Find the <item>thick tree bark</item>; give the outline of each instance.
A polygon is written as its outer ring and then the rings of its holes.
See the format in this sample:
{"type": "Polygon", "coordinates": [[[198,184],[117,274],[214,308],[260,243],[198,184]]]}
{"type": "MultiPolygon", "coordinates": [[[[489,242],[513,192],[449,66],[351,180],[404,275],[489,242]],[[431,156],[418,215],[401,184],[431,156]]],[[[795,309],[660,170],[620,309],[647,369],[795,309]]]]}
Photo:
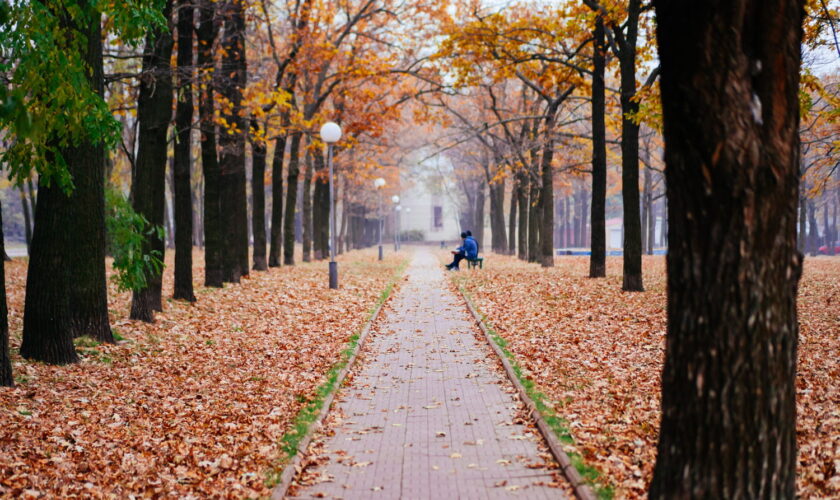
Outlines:
{"type": "Polygon", "coordinates": [[[215,24],[216,2],[209,0],[200,0],[200,9],[199,24],[197,29],[198,47],[197,63],[200,68],[201,84],[199,96],[199,105],[201,128],[201,141],[202,173],[204,182],[203,215],[205,256],[205,287],[223,287],[223,250],[220,175],[216,142],[217,135],[214,117],[215,98],[214,46],[218,31],[215,24]]]}
{"type": "Polygon", "coordinates": [[[287,188],[286,203],[284,216],[283,237],[283,256],[285,265],[294,265],[295,227],[295,218],[297,199],[299,168],[299,152],[302,135],[300,132],[293,132],[291,136],[289,164],[288,167],[287,188]]]}
{"type": "MultiPolygon", "coordinates": [[[[265,197],[265,170],[267,159],[267,143],[260,138],[252,135],[251,140],[252,162],[252,221],[253,243],[253,270],[268,270],[268,265],[266,257],[265,197]]],[[[255,119],[251,121],[252,132],[258,132],[262,129],[255,119]]]]}
{"type": "Polygon", "coordinates": [[[540,206],[541,212],[538,260],[542,267],[554,267],[554,207],[553,180],[553,168],[552,164],[554,145],[554,141],[550,138],[554,128],[554,121],[553,116],[556,110],[549,109],[550,117],[546,122],[546,142],[542,157],[541,165],[542,187],[540,197],[540,206]]]}
{"type": "Polygon", "coordinates": [[[593,32],[594,44],[592,88],[592,103],[591,120],[593,141],[592,164],[592,180],[591,229],[590,247],[591,249],[589,278],[606,277],[606,234],[605,219],[607,174],[605,113],[606,115],[605,84],[606,50],[603,18],[599,15],[593,32]]]}
{"type": "Polygon", "coordinates": [[[796,247],[797,190],[799,179],[799,79],[803,0],[740,0],[713,4],[655,0],[661,74],[667,187],[670,219],[668,266],[668,327],[662,385],[662,417],[657,458],[650,498],[794,498],[796,461],[795,416],[795,382],[798,334],[796,301],[802,258],[796,247]]]}
{"type": "Polygon", "coordinates": [[[269,267],[279,267],[281,263],[283,224],[283,161],[285,153],[286,143],[286,135],[280,135],[275,141],[275,147],[272,165],[272,203],[269,260],[268,261],[269,267]]]}
{"type": "Polygon", "coordinates": [[[19,195],[24,218],[25,234],[25,242],[27,246],[27,251],[28,253],[31,243],[32,233],[31,218],[29,204],[26,199],[26,195],[23,186],[20,184],[18,184],[19,195]]]}
{"type": "Polygon", "coordinates": [[[221,152],[219,159],[222,225],[222,234],[229,245],[222,258],[224,282],[238,283],[243,275],[248,274],[248,247],[246,183],[245,162],[246,124],[242,112],[242,101],[246,80],[245,25],[243,0],[232,0],[225,5],[224,34],[221,42],[223,57],[220,84],[220,93],[230,105],[222,107],[222,119],[228,124],[225,130],[220,130],[219,141],[221,152]]]}
{"type": "MultiPolygon", "coordinates": [[[[0,287],[2,287],[0,298],[0,386],[13,386],[14,382],[11,364],[9,354],[8,329],[8,318],[7,299],[5,285],[5,266],[0,262],[0,287]]],[[[2,206],[0,206],[0,254],[5,254],[5,250],[4,239],[2,229],[2,206]]]]}
{"type": "Polygon", "coordinates": [[[520,187],[518,180],[514,179],[509,208],[508,225],[508,255],[515,255],[517,246],[517,236],[516,232],[517,228],[517,207],[520,187]]]}
{"type": "Polygon", "coordinates": [[[192,276],[193,224],[192,189],[191,182],[192,150],[192,122],[194,109],[192,83],[194,76],[193,51],[193,37],[195,14],[193,0],[179,0],[177,25],[178,29],[177,75],[179,88],[175,119],[176,139],[173,174],[174,181],[175,241],[174,283],[173,298],[186,300],[191,302],[196,300],[193,289],[192,276]]]}
{"type": "MultiPolygon", "coordinates": [[[[104,178],[105,151],[103,143],[83,142],[60,150],[74,184],[73,194],[68,195],[53,181],[48,187],[42,177],[40,182],[27,277],[22,344],[20,350],[22,357],[54,364],[72,363],[78,360],[73,344],[74,336],[88,335],[102,342],[114,342],[108,321],[105,263],[104,178]]],[[[100,16],[92,15],[89,24],[75,33],[88,39],[81,58],[89,69],[88,75],[90,87],[100,95],[104,94],[100,16]]]]}
{"type": "Polygon", "coordinates": [[[627,27],[624,43],[619,54],[622,121],[622,137],[621,141],[622,163],[622,189],[624,228],[623,247],[623,291],[643,291],[642,266],[641,231],[639,185],[639,125],[633,122],[630,116],[638,113],[639,103],[633,99],[636,93],[636,48],[639,18],[641,9],[641,0],[629,0],[627,27]]]}
{"type": "Polygon", "coordinates": [[[504,177],[490,185],[490,205],[491,237],[491,246],[493,251],[500,254],[505,254],[508,252],[507,247],[507,237],[505,227],[504,206],[505,184],[504,177]]]}
{"type": "MultiPolygon", "coordinates": [[[[132,187],[132,202],[134,210],[145,217],[152,226],[161,227],[165,225],[165,204],[167,145],[167,134],[172,115],[172,102],[173,98],[172,73],[170,60],[174,43],[170,30],[159,28],[149,33],[146,40],[138,101],[138,150],[132,187]]],[[[154,320],[154,311],[162,311],[162,273],[154,273],[147,276],[147,287],[133,291],[130,318],[149,322],[154,320]]],[[[155,233],[148,235],[143,252],[157,251],[162,260],[165,253],[165,242],[155,233]]],[[[163,13],[164,19],[170,20],[173,0],[167,0],[163,13]]]]}

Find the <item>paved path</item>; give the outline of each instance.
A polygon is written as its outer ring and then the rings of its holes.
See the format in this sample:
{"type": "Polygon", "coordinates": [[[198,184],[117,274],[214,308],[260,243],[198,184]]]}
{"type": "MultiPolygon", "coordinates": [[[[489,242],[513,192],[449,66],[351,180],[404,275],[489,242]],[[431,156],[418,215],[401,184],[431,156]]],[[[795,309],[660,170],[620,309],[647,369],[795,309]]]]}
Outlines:
{"type": "Polygon", "coordinates": [[[305,470],[291,490],[298,498],[405,499],[565,498],[568,490],[537,431],[526,417],[513,388],[465,308],[447,288],[439,261],[427,250],[419,249],[408,271],[408,278],[374,329],[349,385],[340,391],[321,436],[313,441],[305,470]]]}

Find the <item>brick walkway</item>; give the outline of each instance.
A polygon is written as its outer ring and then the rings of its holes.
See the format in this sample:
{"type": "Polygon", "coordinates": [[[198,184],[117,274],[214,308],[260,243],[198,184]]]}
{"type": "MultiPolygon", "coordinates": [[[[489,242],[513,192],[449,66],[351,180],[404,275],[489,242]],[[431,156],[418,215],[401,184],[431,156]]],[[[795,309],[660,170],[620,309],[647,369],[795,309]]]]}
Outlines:
{"type": "Polygon", "coordinates": [[[447,288],[439,262],[430,252],[420,249],[408,271],[408,279],[372,333],[351,383],[340,391],[324,430],[312,443],[306,469],[291,490],[299,498],[392,499],[566,498],[567,490],[538,432],[524,415],[514,389],[499,366],[498,361],[469,318],[468,311],[447,288]]]}

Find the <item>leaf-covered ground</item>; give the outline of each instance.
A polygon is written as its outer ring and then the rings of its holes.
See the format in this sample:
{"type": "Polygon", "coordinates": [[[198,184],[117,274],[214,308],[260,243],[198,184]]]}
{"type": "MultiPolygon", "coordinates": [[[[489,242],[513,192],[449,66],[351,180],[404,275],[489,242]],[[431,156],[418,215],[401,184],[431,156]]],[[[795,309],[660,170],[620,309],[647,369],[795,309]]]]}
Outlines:
{"type": "MultiPolygon", "coordinates": [[[[340,257],[341,290],[328,290],[326,261],[253,273],[241,283],[221,290],[199,287],[204,272],[198,252],[195,272],[197,304],[169,300],[153,325],[127,320],[130,294],[111,291],[109,305],[113,329],[123,339],[116,345],[101,345],[79,338],[81,364],[59,367],[24,361],[16,354],[20,341],[26,261],[19,258],[6,265],[15,388],[0,388],[0,496],[89,497],[255,497],[269,494],[267,478],[283,456],[279,444],[301,407],[308,401],[353,334],[359,331],[405,257],[389,256],[383,264],[376,261],[375,252],[363,251],[340,257]]],[[[171,269],[166,274],[163,297],[171,297],[171,269]]]]}
{"type": "MultiPolygon", "coordinates": [[[[588,280],[588,257],[565,257],[556,259],[556,267],[548,270],[504,256],[491,255],[483,270],[457,273],[455,282],[462,284],[542,391],[555,401],[558,413],[566,419],[577,444],[573,447],[613,485],[617,498],[643,497],[652,475],[659,420],[660,374],[663,360],[666,323],[665,267],[663,257],[644,257],[645,293],[621,292],[621,258],[609,258],[607,279],[588,280]]],[[[840,365],[836,362],[840,347],[840,258],[807,258],[800,288],[799,311],[801,324],[798,373],[798,494],[802,497],[840,497],[840,365]]]]}

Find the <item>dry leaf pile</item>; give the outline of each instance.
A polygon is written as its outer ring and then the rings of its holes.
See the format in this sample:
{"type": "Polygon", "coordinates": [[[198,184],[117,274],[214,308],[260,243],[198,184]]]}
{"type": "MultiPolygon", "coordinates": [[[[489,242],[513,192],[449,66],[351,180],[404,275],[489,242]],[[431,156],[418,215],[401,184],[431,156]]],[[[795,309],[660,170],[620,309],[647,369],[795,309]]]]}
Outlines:
{"type": "MultiPolygon", "coordinates": [[[[0,496],[91,497],[165,496],[170,497],[251,497],[269,494],[265,479],[282,455],[278,445],[300,408],[307,402],[352,335],[359,331],[404,258],[392,255],[380,264],[372,251],[350,253],[340,258],[341,290],[328,290],[326,262],[254,272],[240,284],[220,290],[198,287],[203,275],[201,256],[196,254],[196,304],[168,300],[154,325],[127,320],[130,294],[110,291],[109,307],[114,328],[124,340],[115,345],[100,345],[82,340],[80,364],[58,367],[24,361],[16,354],[20,341],[26,262],[18,259],[6,265],[13,367],[19,383],[12,389],[0,388],[0,496]]],[[[165,273],[164,298],[172,295],[171,273],[165,273]]]]}
{"type": "MultiPolygon", "coordinates": [[[[576,441],[575,449],[615,487],[616,497],[644,497],[655,462],[659,417],[660,380],[666,325],[665,265],[663,257],[644,257],[645,293],[621,292],[621,258],[609,258],[607,279],[588,280],[588,257],[566,257],[557,259],[555,269],[544,269],[511,257],[492,255],[484,270],[457,273],[455,282],[462,283],[522,365],[544,393],[555,402],[558,413],[565,418],[576,441]]],[[[800,331],[797,429],[799,453],[798,494],[803,497],[840,497],[840,366],[836,361],[840,348],[840,258],[806,259],[799,300],[800,331]]]]}

